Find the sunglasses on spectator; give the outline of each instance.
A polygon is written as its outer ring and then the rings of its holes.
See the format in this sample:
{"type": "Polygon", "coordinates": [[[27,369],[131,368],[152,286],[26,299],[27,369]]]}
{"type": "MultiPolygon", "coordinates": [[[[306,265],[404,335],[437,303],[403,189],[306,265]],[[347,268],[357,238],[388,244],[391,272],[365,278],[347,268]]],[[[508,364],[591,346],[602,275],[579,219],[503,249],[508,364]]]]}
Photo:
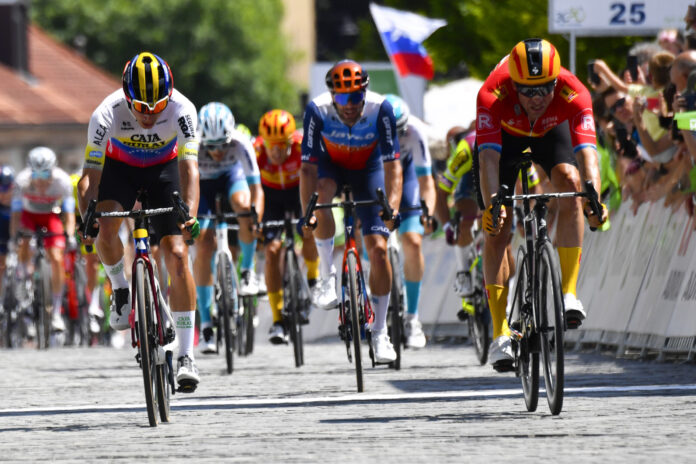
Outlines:
{"type": "Polygon", "coordinates": [[[612,114],[616,112],[620,108],[624,106],[626,102],[626,98],[622,97],[617,100],[609,109],[609,110],[612,114]]]}
{"type": "Polygon", "coordinates": [[[365,98],[365,91],[357,91],[349,93],[334,93],[333,96],[334,102],[339,105],[344,106],[350,103],[355,104],[359,104],[363,102],[365,98]]]}
{"type": "Polygon", "coordinates": [[[546,84],[535,86],[528,86],[524,85],[516,84],[516,88],[518,93],[528,98],[532,98],[537,95],[543,97],[547,96],[554,90],[556,81],[555,80],[546,84]]]}
{"type": "Polygon", "coordinates": [[[133,108],[136,112],[144,114],[157,114],[162,112],[168,105],[169,95],[157,101],[151,105],[146,102],[138,100],[133,99],[131,102],[133,108]]]}
{"type": "Polygon", "coordinates": [[[31,173],[31,177],[34,179],[43,179],[45,180],[51,178],[52,172],[50,169],[49,170],[33,171],[31,173]]]}

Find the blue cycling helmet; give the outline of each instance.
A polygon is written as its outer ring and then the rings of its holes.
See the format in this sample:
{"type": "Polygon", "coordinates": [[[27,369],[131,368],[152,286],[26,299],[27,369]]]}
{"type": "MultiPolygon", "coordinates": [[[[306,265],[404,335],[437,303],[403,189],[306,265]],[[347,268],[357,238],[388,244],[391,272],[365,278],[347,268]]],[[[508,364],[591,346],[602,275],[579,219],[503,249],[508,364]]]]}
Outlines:
{"type": "Polygon", "coordinates": [[[10,166],[2,166],[0,169],[0,193],[7,192],[11,187],[14,181],[15,174],[14,169],[10,166]]]}
{"type": "Polygon", "coordinates": [[[397,131],[402,134],[406,129],[407,124],[410,113],[408,106],[404,100],[400,97],[396,95],[392,94],[386,94],[385,99],[392,105],[396,121],[397,131]]]}

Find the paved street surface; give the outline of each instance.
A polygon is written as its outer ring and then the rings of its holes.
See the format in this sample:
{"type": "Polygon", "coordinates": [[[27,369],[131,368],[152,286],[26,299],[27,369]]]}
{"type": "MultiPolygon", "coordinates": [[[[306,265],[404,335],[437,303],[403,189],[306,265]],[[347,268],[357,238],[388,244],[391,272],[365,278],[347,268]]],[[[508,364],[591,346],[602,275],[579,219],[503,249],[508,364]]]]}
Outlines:
{"type": "Polygon", "coordinates": [[[191,458],[195,462],[391,462],[398,463],[429,462],[574,462],[693,462],[696,449],[696,365],[619,360],[595,354],[570,353],[568,361],[566,399],[561,416],[551,416],[542,392],[537,412],[526,412],[519,383],[513,374],[497,374],[488,366],[479,366],[469,345],[449,343],[433,344],[423,351],[406,351],[402,370],[398,372],[382,367],[366,369],[364,394],[356,394],[354,368],[346,359],[344,347],[337,339],[306,346],[306,366],[295,369],[290,348],[270,346],[264,339],[249,358],[237,358],[233,375],[223,375],[224,358],[197,355],[203,383],[193,395],[176,394],[172,404],[172,422],[149,428],[143,399],[142,379],[130,349],[65,348],[42,352],[28,349],[0,352],[5,367],[0,382],[4,396],[0,409],[0,461],[78,461],[171,462],[191,458]]]}

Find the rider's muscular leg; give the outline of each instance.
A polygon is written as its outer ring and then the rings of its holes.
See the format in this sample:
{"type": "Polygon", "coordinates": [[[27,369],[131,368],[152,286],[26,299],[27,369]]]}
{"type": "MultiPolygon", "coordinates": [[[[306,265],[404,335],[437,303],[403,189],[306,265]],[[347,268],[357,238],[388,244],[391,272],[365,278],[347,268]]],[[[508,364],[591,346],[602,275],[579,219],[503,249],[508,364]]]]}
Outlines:
{"type": "Polygon", "coordinates": [[[162,238],[160,245],[164,253],[165,262],[171,279],[171,286],[170,303],[174,318],[176,335],[179,340],[179,357],[188,355],[193,360],[193,346],[195,314],[195,283],[188,264],[188,248],[181,235],[169,235],[162,238]]]}
{"type": "Polygon", "coordinates": [[[506,313],[508,286],[507,280],[510,274],[509,263],[506,251],[511,229],[512,220],[508,216],[500,233],[494,237],[487,234],[485,236],[483,259],[484,275],[489,305],[492,321],[493,337],[496,338],[502,335],[509,335],[509,329],[507,324],[506,313]]]}
{"type": "Polygon", "coordinates": [[[265,246],[265,260],[266,258],[265,275],[266,283],[271,310],[274,323],[282,321],[283,295],[281,282],[280,261],[281,242],[278,240],[273,240],[265,246]]]}
{"type": "MultiPolygon", "coordinates": [[[[238,217],[239,227],[239,241],[242,254],[241,270],[253,269],[254,265],[254,261],[256,245],[256,239],[253,230],[253,218],[247,217],[238,217]]],[[[249,189],[235,191],[230,197],[229,201],[234,211],[238,213],[250,211],[251,201],[251,194],[249,189]]]]}
{"type": "Polygon", "coordinates": [[[392,274],[391,266],[387,257],[387,241],[384,236],[376,234],[364,235],[364,242],[368,252],[371,267],[371,271],[369,277],[369,284],[372,292],[373,308],[375,312],[375,320],[373,326],[373,331],[378,332],[386,327],[386,320],[391,286],[392,274]]]}
{"type": "MultiPolygon", "coordinates": [[[[407,300],[407,313],[413,315],[418,314],[418,305],[420,297],[421,282],[424,272],[424,258],[422,252],[422,236],[416,232],[405,232],[401,236],[403,255],[404,276],[407,300]]],[[[400,271],[392,269],[392,273],[400,271]]]]}
{"type": "MultiPolygon", "coordinates": [[[[556,239],[558,248],[563,293],[569,293],[576,294],[576,285],[578,276],[584,228],[584,221],[581,206],[581,198],[560,199],[556,239]]],[[[573,192],[581,190],[581,180],[579,172],[575,167],[569,164],[560,164],[553,168],[551,179],[556,190],[560,192],[573,192]]]]}
{"type": "MultiPolygon", "coordinates": [[[[119,218],[101,218],[99,221],[99,233],[95,243],[98,254],[104,266],[106,273],[110,280],[113,290],[117,289],[128,288],[128,282],[126,279],[124,267],[124,248],[118,233],[122,220],[119,218]]],[[[107,200],[98,204],[97,211],[122,211],[123,209],[119,203],[111,200],[107,200]]]]}
{"type": "MultiPolygon", "coordinates": [[[[317,227],[315,231],[315,241],[319,258],[320,272],[322,279],[327,279],[331,273],[336,271],[333,265],[333,239],[335,232],[335,225],[331,209],[319,209],[314,212],[317,219],[317,227]]],[[[318,203],[330,203],[336,191],[336,183],[332,179],[326,178],[318,179],[317,187],[318,191],[318,203]]]]}
{"type": "Polygon", "coordinates": [[[303,235],[302,253],[307,269],[307,280],[310,285],[313,285],[319,277],[319,259],[318,252],[314,236],[310,233],[303,235]]]}
{"type": "Polygon", "coordinates": [[[60,310],[62,305],[62,300],[63,290],[65,283],[65,279],[64,256],[63,249],[56,247],[52,247],[48,249],[48,256],[51,266],[52,273],[51,277],[52,297],[52,305],[54,314],[60,314],[60,310]]]}
{"type": "Polygon", "coordinates": [[[202,231],[201,235],[196,242],[196,256],[193,264],[198,308],[201,319],[201,326],[203,329],[212,325],[212,321],[210,313],[214,295],[213,280],[213,276],[211,266],[212,257],[215,249],[215,236],[213,228],[207,228],[202,231]]]}

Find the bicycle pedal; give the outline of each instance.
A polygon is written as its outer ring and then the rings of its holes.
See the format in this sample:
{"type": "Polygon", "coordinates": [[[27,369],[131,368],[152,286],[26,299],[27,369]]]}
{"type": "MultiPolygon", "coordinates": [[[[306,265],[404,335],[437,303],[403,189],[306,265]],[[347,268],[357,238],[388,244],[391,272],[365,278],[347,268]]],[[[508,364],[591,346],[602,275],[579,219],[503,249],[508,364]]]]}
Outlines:
{"type": "Polygon", "coordinates": [[[457,313],[456,315],[459,320],[463,322],[469,319],[469,313],[463,309],[460,309],[457,313]]]}
{"type": "Polygon", "coordinates": [[[177,391],[177,392],[184,393],[193,393],[197,389],[198,383],[194,381],[186,379],[179,381],[179,385],[177,391]]]}

